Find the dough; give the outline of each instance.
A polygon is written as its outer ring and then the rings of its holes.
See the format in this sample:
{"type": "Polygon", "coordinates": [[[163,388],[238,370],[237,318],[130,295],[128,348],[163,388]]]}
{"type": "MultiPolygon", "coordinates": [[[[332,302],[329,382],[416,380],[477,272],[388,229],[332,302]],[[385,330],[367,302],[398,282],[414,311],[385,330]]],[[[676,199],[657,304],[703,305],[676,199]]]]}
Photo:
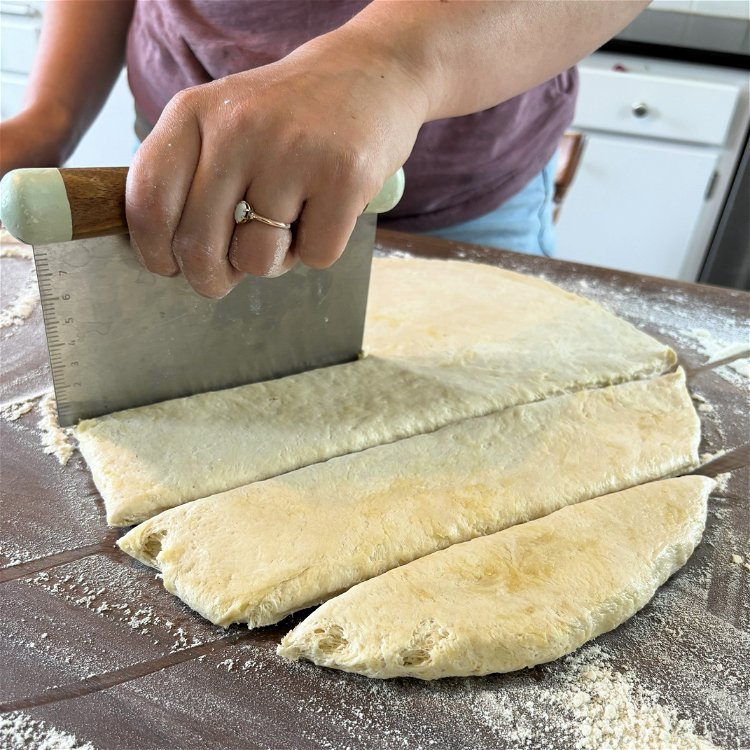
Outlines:
{"type": "Polygon", "coordinates": [[[306,658],[317,664],[380,678],[407,676],[425,679],[507,672],[558,659],[600,634],[617,627],[645,605],[663,582],[684,564],[700,540],[705,525],[707,496],[714,482],[704,477],[692,476],[656,482],[568,507],[546,517],[437,552],[359,585],[320,607],[284,638],[277,652],[289,659],[306,658]]]}
{"type": "Polygon", "coordinates": [[[578,389],[597,387],[666,372],[677,362],[673,351],[591,302],[539,280],[484,265],[446,261],[374,259],[364,348],[372,355],[360,361],[224,391],[175,400],[82,422],[77,431],[80,447],[106,505],[108,523],[121,527],[137,523],[167,508],[345,454],[427,432],[461,420],[578,389]]]}
{"type": "Polygon", "coordinates": [[[681,371],[660,378],[570,394],[451,425],[434,432],[338,458],[174,508],[136,527],[117,542],[124,551],[161,571],[165,587],[205,617],[220,626],[242,621],[253,627],[275,623],[291,612],[319,603],[357,583],[444,547],[546,515],[564,506],[680,471],[696,464],[700,427],[681,371]]]}

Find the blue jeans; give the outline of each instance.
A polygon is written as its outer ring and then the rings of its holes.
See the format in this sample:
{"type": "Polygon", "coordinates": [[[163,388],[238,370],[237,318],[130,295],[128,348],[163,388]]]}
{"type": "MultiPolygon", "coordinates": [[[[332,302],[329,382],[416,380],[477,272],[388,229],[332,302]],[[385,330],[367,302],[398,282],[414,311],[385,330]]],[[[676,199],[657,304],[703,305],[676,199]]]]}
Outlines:
{"type": "Polygon", "coordinates": [[[557,152],[540,173],[516,194],[495,210],[478,218],[447,227],[418,233],[447,239],[537,255],[553,256],[555,251],[555,238],[552,217],[552,201],[554,194],[554,182],[557,152]]]}

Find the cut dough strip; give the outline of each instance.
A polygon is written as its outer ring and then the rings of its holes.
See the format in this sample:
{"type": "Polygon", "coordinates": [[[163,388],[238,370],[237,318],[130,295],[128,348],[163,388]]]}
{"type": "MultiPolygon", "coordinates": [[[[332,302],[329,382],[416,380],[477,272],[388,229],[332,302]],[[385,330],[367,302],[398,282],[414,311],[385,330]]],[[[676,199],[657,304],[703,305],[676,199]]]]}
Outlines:
{"type": "Polygon", "coordinates": [[[244,622],[253,627],[275,623],[291,612],[319,603],[357,583],[442,548],[549,514],[564,506],[681,471],[697,464],[699,423],[685,385],[683,371],[658,378],[567,395],[452,425],[431,433],[335,459],[169,510],[133,529],[118,542],[122,550],[161,571],[165,587],[216,625],[244,622]]]}
{"type": "Polygon", "coordinates": [[[558,659],[600,634],[617,627],[645,605],[664,582],[685,563],[700,540],[705,525],[707,496],[715,482],[704,477],[691,476],[652,483],[565,508],[544,518],[437,552],[363,583],[321,606],[284,638],[277,652],[289,660],[306,659],[320,665],[380,678],[408,676],[424,679],[508,672],[558,659]]]}
{"type": "Polygon", "coordinates": [[[117,526],[132,525],[180,504],[352,452],[434,430],[451,423],[579,389],[599,387],[666,372],[677,362],[673,351],[597,305],[542,281],[485,265],[443,261],[378,259],[374,261],[364,348],[374,355],[361,361],[243,387],[166,402],[82,422],[77,431],[78,442],[106,506],[108,523],[117,526]]]}

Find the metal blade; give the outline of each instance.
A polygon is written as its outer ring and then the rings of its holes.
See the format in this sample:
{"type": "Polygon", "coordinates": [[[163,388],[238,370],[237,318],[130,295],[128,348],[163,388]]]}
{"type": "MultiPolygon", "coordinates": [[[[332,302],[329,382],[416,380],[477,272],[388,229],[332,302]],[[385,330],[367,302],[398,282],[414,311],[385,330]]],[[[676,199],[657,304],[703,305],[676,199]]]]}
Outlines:
{"type": "Polygon", "coordinates": [[[314,368],[356,359],[361,348],[376,221],[376,215],[362,215],[342,257],[329,270],[313,270],[301,265],[277,279],[247,277],[224,300],[208,300],[197,295],[182,277],[162,278],[147,271],[135,260],[126,235],[33,247],[60,424],[68,427],[79,420],[168,399],[274,378],[314,368]]]}

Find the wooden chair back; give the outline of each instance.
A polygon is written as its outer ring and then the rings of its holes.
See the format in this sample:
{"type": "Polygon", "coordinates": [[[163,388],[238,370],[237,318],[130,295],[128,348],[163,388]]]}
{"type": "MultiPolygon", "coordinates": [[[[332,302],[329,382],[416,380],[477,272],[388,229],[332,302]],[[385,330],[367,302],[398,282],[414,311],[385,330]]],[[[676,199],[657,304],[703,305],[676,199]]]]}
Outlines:
{"type": "Polygon", "coordinates": [[[585,144],[585,136],[580,132],[568,131],[563,135],[560,144],[555,176],[555,190],[553,198],[553,219],[557,221],[561,208],[562,203],[569,188],[573,181],[579,165],[585,144]]]}

